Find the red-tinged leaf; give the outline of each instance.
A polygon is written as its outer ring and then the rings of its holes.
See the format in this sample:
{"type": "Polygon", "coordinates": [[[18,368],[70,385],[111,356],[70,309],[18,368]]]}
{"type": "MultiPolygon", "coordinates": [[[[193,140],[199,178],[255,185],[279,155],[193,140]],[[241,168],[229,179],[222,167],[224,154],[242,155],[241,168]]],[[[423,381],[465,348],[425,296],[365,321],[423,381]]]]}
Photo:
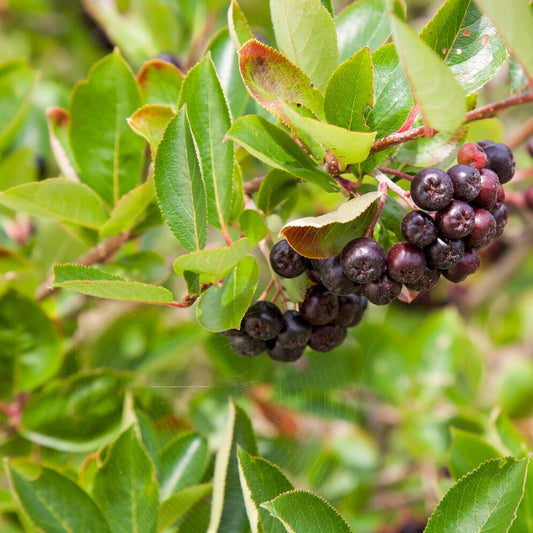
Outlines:
{"type": "Polygon", "coordinates": [[[371,192],[353,199],[343,204],[335,211],[318,217],[307,217],[293,221],[285,225],[280,232],[287,240],[293,249],[305,257],[320,259],[330,257],[339,253],[346,244],[353,239],[363,236],[368,228],[375,214],[376,206],[375,202],[380,196],[380,192],[371,192]]]}
{"type": "Polygon", "coordinates": [[[170,105],[175,109],[177,105],[180,90],[183,79],[183,75],[178,68],[168,62],[158,59],[152,59],[145,63],[137,75],[136,81],[144,104],[149,104],[170,105]]]}
{"type": "Polygon", "coordinates": [[[325,119],[323,95],[312,84],[309,76],[282,54],[274,49],[255,40],[250,40],[239,50],[239,60],[241,75],[250,94],[274,116],[285,122],[289,122],[282,108],[283,102],[294,102],[297,107],[302,106],[310,110],[318,119],[325,119]]]}

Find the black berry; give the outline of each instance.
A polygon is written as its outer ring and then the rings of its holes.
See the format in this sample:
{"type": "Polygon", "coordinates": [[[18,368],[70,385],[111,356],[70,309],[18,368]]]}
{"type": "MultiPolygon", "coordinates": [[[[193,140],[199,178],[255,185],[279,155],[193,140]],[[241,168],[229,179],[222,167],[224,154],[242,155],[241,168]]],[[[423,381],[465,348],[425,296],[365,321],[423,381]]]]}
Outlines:
{"type": "Polygon", "coordinates": [[[501,236],[507,223],[508,217],[508,209],[505,203],[493,211],[492,214],[496,221],[496,229],[495,238],[501,236]]]}
{"type": "Polygon", "coordinates": [[[529,186],[524,192],[524,199],[526,207],[530,210],[533,211],[533,186],[529,186]]]}
{"type": "Polygon", "coordinates": [[[493,143],[484,148],[487,158],[486,168],[494,171],[498,176],[501,183],[507,183],[513,177],[515,170],[515,163],[514,156],[510,148],[506,145],[502,143],[493,143]]]}
{"type": "Polygon", "coordinates": [[[480,267],[481,263],[480,257],[477,251],[472,249],[466,249],[460,262],[448,269],[442,271],[442,274],[449,280],[455,283],[459,283],[460,282],[473,273],[480,267]]]}
{"type": "Polygon", "coordinates": [[[426,265],[426,259],[423,251],[413,246],[406,242],[400,242],[393,245],[389,250],[387,257],[387,272],[390,277],[400,283],[412,283],[419,279],[424,273],[426,265]]]}
{"type": "Polygon", "coordinates": [[[268,347],[267,352],[268,355],[271,359],[282,362],[293,362],[299,359],[303,354],[305,349],[305,345],[288,348],[281,345],[278,340],[274,341],[270,341],[272,345],[268,347]]]}
{"type": "Polygon", "coordinates": [[[454,190],[454,198],[467,202],[469,202],[475,199],[481,190],[481,178],[479,170],[472,166],[465,164],[459,164],[450,168],[447,172],[453,182],[454,190]]]}
{"type": "Polygon", "coordinates": [[[498,198],[499,180],[497,175],[491,170],[486,168],[481,170],[481,189],[477,197],[472,201],[476,206],[481,207],[491,212],[495,208],[498,198]]]}
{"type": "Polygon", "coordinates": [[[304,299],[299,306],[301,315],[310,325],[321,325],[326,324],[336,317],[338,310],[339,304],[337,296],[329,291],[322,285],[316,285],[309,288],[304,299]]]}
{"type": "Polygon", "coordinates": [[[464,242],[461,240],[448,239],[444,237],[438,237],[434,242],[425,249],[427,259],[430,266],[440,269],[447,269],[458,263],[462,259],[464,252],[464,242]]]}
{"type": "Polygon", "coordinates": [[[341,265],[347,277],[356,282],[363,284],[377,279],[385,272],[386,264],[386,256],[384,250],[378,242],[371,238],[366,237],[353,240],[346,245],[341,254],[341,265]]]}
{"type": "Polygon", "coordinates": [[[288,310],[283,313],[283,325],[277,337],[277,343],[281,346],[290,349],[306,345],[312,333],[312,327],[303,317],[298,311],[292,310],[288,310]]]}
{"type": "Polygon", "coordinates": [[[407,283],[405,284],[408,289],[416,291],[425,291],[431,289],[437,283],[440,278],[440,272],[437,270],[426,266],[423,275],[416,281],[412,283],[407,283]]]}
{"type": "Polygon", "coordinates": [[[496,143],[495,142],[491,140],[485,139],[486,140],[477,141],[476,144],[482,148],[484,151],[487,146],[489,146],[496,143]]]}
{"type": "Polygon", "coordinates": [[[306,259],[294,250],[285,239],[283,239],[274,245],[270,253],[270,262],[273,270],[282,277],[287,278],[293,278],[298,276],[306,270],[307,263],[306,259]]]}
{"type": "Polygon", "coordinates": [[[477,249],[486,246],[494,237],[496,233],[496,221],[491,213],[482,208],[474,208],[475,218],[474,228],[470,234],[465,239],[465,245],[469,248],[477,249]]]}
{"type": "Polygon", "coordinates": [[[412,180],[410,190],[412,199],[418,207],[427,210],[438,210],[444,208],[452,200],[453,194],[453,182],[446,172],[437,168],[427,168],[416,174],[412,180]]]}
{"type": "Polygon", "coordinates": [[[413,210],[405,215],[401,224],[401,231],[406,241],[412,245],[420,248],[424,248],[436,239],[438,232],[432,217],[423,211],[413,210]]]}
{"type": "Polygon", "coordinates": [[[265,342],[251,337],[242,331],[241,333],[235,334],[228,336],[230,344],[235,354],[251,357],[255,357],[261,355],[267,348],[265,342]]]}
{"type": "Polygon", "coordinates": [[[346,295],[352,293],[355,288],[355,283],[349,278],[345,274],[340,261],[340,255],[335,256],[327,259],[322,263],[320,271],[322,284],[331,292],[338,295],[346,295]]]}
{"type": "Polygon", "coordinates": [[[447,207],[437,212],[435,218],[440,234],[451,239],[458,239],[464,237],[470,233],[474,227],[474,210],[468,203],[458,200],[453,200],[447,207]]]}
{"type": "Polygon", "coordinates": [[[462,145],[458,152],[457,156],[457,160],[459,164],[465,164],[473,167],[477,169],[480,169],[486,166],[487,159],[486,155],[483,149],[479,144],[475,143],[467,143],[462,145]]]}
{"type": "Polygon", "coordinates": [[[363,295],[372,303],[376,305],[386,305],[399,296],[402,286],[402,284],[392,279],[386,273],[380,278],[372,282],[366,284],[362,286],[363,295]]]}
{"type": "Polygon", "coordinates": [[[332,323],[342,327],[352,327],[358,324],[362,318],[365,308],[366,300],[364,297],[353,294],[339,297],[339,309],[337,315],[331,322],[332,323]]]}
{"type": "Polygon", "coordinates": [[[258,301],[252,304],[244,316],[241,326],[241,330],[245,331],[250,337],[264,341],[272,339],[276,337],[281,329],[283,322],[282,314],[278,307],[271,302],[265,301],[258,301]]]}
{"type": "Polygon", "coordinates": [[[175,66],[179,69],[183,68],[182,67],[178,59],[175,55],[171,53],[165,52],[157,56],[157,58],[161,60],[171,64],[175,66]]]}
{"type": "Polygon", "coordinates": [[[333,324],[327,324],[314,328],[308,344],[311,348],[317,351],[324,352],[330,351],[341,344],[344,340],[346,336],[346,329],[340,326],[333,324]]]}

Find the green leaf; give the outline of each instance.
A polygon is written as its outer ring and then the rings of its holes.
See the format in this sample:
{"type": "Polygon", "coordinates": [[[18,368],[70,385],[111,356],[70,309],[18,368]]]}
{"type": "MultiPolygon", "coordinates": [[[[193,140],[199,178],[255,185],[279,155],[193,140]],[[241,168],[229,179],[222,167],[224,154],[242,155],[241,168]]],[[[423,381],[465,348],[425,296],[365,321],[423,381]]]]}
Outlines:
{"type": "Polygon", "coordinates": [[[293,490],[295,488],[278,467],[260,457],[253,457],[243,449],[238,449],[238,455],[240,480],[252,533],[258,533],[263,530],[272,533],[282,533],[286,530],[279,521],[271,516],[267,510],[260,507],[262,503],[272,499],[285,492],[293,490]]]}
{"type": "Polygon", "coordinates": [[[247,91],[240,74],[239,67],[239,57],[231,40],[229,32],[227,28],[223,28],[214,36],[207,48],[210,52],[224,92],[227,98],[232,117],[237,117],[242,115],[248,104],[249,98],[247,91]]]}
{"type": "Polygon", "coordinates": [[[321,2],[328,11],[331,17],[334,17],[334,13],[333,8],[331,1],[332,0],[321,0],[321,2]]]}
{"type": "Polygon", "coordinates": [[[368,131],[363,114],[366,107],[373,105],[373,74],[372,63],[369,48],[365,47],[341,64],[333,73],[326,87],[324,101],[324,107],[327,119],[329,123],[354,131],[368,131]]]}
{"type": "Polygon", "coordinates": [[[239,446],[251,454],[257,456],[257,447],[255,435],[250,421],[245,412],[230,399],[229,406],[229,414],[221,445],[217,453],[213,486],[213,495],[209,531],[226,531],[234,533],[245,531],[248,525],[245,504],[240,485],[237,452],[239,446]]]}
{"type": "Polygon", "coordinates": [[[159,459],[160,467],[158,474],[160,489],[160,497],[163,502],[174,494],[185,488],[198,483],[202,478],[205,469],[207,465],[209,451],[206,440],[194,433],[187,433],[185,434],[179,434],[169,442],[165,446],[161,451],[159,459]]]}
{"type": "Polygon", "coordinates": [[[176,274],[183,276],[185,271],[194,272],[200,274],[200,284],[216,283],[229,273],[246,254],[253,250],[254,246],[247,238],[243,238],[236,241],[229,247],[205,250],[180,256],[174,262],[173,267],[176,274]]]}
{"type": "Polygon", "coordinates": [[[181,517],[192,508],[196,504],[207,496],[212,492],[212,484],[201,484],[185,488],[173,495],[161,504],[159,511],[158,526],[157,528],[159,532],[165,531],[169,528],[181,517]]]}
{"type": "Polygon", "coordinates": [[[322,168],[314,164],[307,155],[286,132],[269,122],[265,119],[256,115],[246,115],[236,120],[229,131],[228,136],[244,147],[248,152],[265,163],[273,167],[284,171],[320,187],[328,192],[336,192],[339,188],[337,182],[322,168]]]}
{"type": "Polygon", "coordinates": [[[289,533],[306,533],[310,531],[318,531],[326,533],[351,533],[351,530],[347,523],[337,511],[325,500],[319,496],[310,492],[303,490],[293,490],[280,495],[274,499],[261,505],[261,506],[269,511],[272,516],[277,518],[284,526],[289,533]]]}
{"type": "Polygon", "coordinates": [[[52,178],[43,181],[27,183],[7,190],[0,194],[0,204],[15,210],[25,212],[37,216],[50,217],[55,218],[94,229],[100,228],[108,218],[107,210],[99,196],[87,185],[64,178],[52,178]]]}
{"type": "Polygon", "coordinates": [[[155,159],[158,145],[162,138],[168,124],[175,115],[172,107],[165,105],[148,104],[138,109],[127,121],[132,130],[146,140],[150,145],[152,157],[155,159]]]}
{"type": "Polygon", "coordinates": [[[196,309],[196,315],[199,323],[208,330],[217,332],[240,327],[240,323],[254,296],[258,281],[259,271],[256,259],[247,254],[237,265],[233,271],[226,277],[221,288],[210,287],[201,296],[196,309]]]}
{"type": "Polygon", "coordinates": [[[239,221],[242,231],[252,243],[256,244],[269,234],[269,230],[260,214],[255,209],[246,209],[240,214],[239,221]]]}
{"type": "Polygon", "coordinates": [[[79,82],[72,93],[69,110],[70,117],[69,128],[71,147],[81,174],[80,178],[100,195],[111,206],[118,201],[121,196],[137,185],[142,171],[144,142],[129,128],[126,119],[134,113],[141,105],[140,95],[132,73],[118,51],[116,50],[91,67],[87,81],[79,82]]]}
{"type": "Polygon", "coordinates": [[[294,176],[281,170],[273,169],[266,175],[262,181],[257,194],[256,203],[257,207],[263,211],[267,215],[273,213],[281,203],[287,200],[288,196],[297,189],[297,182],[294,176]]]}
{"type": "Polygon", "coordinates": [[[9,146],[22,123],[31,103],[32,94],[37,84],[37,73],[29,68],[25,62],[21,61],[11,61],[0,66],[0,152],[2,152],[9,146]]]}
{"type": "Polygon", "coordinates": [[[326,258],[338,254],[347,243],[355,238],[363,236],[374,216],[376,207],[375,203],[382,193],[376,192],[371,192],[345,202],[335,211],[316,217],[308,217],[292,221],[283,227],[280,234],[285,237],[293,249],[305,257],[316,258],[326,258]]]}
{"type": "Polygon", "coordinates": [[[285,113],[283,102],[294,102],[298,107],[303,106],[311,111],[317,118],[324,119],[324,95],[310,83],[310,77],[287,58],[276,50],[256,40],[250,40],[239,51],[239,65],[242,78],[251,96],[273,115],[285,122],[289,120],[285,113]]]}
{"type": "Polygon", "coordinates": [[[154,188],[153,181],[149,180],[128,192],[120,199],[113,209],[108,220],[101,226],[99,234],[103,237],[112,237],[130,229],[141,217],[145,212],[148,206],[154,198],[154,188]]]}
{"type": "Polygon", "coordinates": [[[22,184],[37,180],[37,169],[35,163],[35,156],[29,148],[21,147],[2,155],[0,162],[0,175],[2,178],[0,185],[0,192],[22,184]]]}
{"type": "Polygon", "coordinates": [[[371,130],[377,132],[377,138],[381,138],[400,129],[409,115],[414,103],[412,94],[407,79],[403,70],[394,44],[386,44],[372,54],[372,60],[374,76],[374,103],[373,108],[368,110],[366,117],[366,123],[371,130]]]}
{"type": "Polygon", "coordinates": [[[135,282],[126,281],[118,276],[108,274],[98,268],[74,264],[56,264],[53,269],[54,275],[53,286],[66,288],[87,295],[107,299],[157,304],[171,304],[173,300],[173,294],[164,287],[135,282]]]}
{"type": "Polygon", "coordinates": [[[457,479],[480,466],[480,464],[490,459],[501,457],[502,454],[495,448],[477,435],[451,427],[452,441],[449,464],[451,474],[457,479]]]}
{"type": "Polygon", "coordinates": [[[533,26],[533,11],[528,0],[518,0],[508,3],[504,3],[497,0],[475,0],[479,7],[491,20],[498,30],[507,44],[510,51],[518,60],[531,79],[533,76],[533,33],[530,31],[533,26]]]}
{"type": "Polygon", "coordinates": [[[511,93],[513,94],[522,90],[528,87],[528,82],[526,74],[524,70],[520,64],[514,56],[511,56],[509,63],[509,71],[510,85],[511,93]]]}
{"type": "Polygon", "coordinates": [[[183,83],[179,101],[179,108],[187,103],[187,112],[191,128],[198,147],[206,189],[208,205],[208,217],[210,224],[219,228],[224,227],[229,218],[231,210],[232,190],[234,159],[234,147],[232,142],[224,142],[225,136],[231,125],[231,121],[227,102],[215,68],[209,55],[189,71],[183,83]]]}
{"type": "Polygon", "coordinates": [[[50,107],[46,109],[46,114],[48,121],[48,127],[50,139],[50,144],[55,158],[61,171],[63,177],[67,178],[73,181],[79,181],[79,170],[77,167],[68,136],[68,128],[69,120],[68,111],[59,107],[50,107]]]}
{"type": "Polygon", "coordinates": [[[424,120],[431,127],[441,131],[452,133],[465,121],[466,111],[466,103],[465,92],[458,84],[448,68],[443,64],[439,56],[422,41],[416,35],[409,26],[393,15],[393,33],[400,59],[424,120]]]}
{"type": "Polygon", "coordinates": [[[470,0],[448,0],[422,31],[421,37],[444,61],[467,94],[475,92],[488,82],[496,73],[506,60],[507,54],[504,44],[497,35],[496,29],[487,17],[483,16],[470,0]]]}
{"type": "Polygon", "coordinates": [[[137,439],[135,427],[131,426],[113,443],[101,452],[100,457],[101,465],[94,477],[93,491],[93,497],[106,516],[113,532],[130,533],[134,531],[142,531],[148,533],[155,532],[157,528],[159,493],[158,487],[155,477],[154,467],[146,452],[137,439]]]}
{"type": "Polygon", "coordinates": [[[59,371],[62,363],[60,340],[56,329],[53,323],[44,311],[30,299],[13,291],[7,291],[0,298],[0,374],[2,378],[0,382],[0,398],[8,400],[15,394],[35,389],[45,383],[59,371]]]}
{"type": "Polygon", "coordinates": [[[154,104],[170,106],[175,109],[177,105],[181,86],[183,80],[183,76],[179,69],[170,63],[159,59],[151,59],[144,64],[137,75],[136,80],[143,105],[154,104]]]}
{"type": "Polygon", "coordinates": [[[339,54],[334,22],[326,8],[321,4],[320,0],[270,0],[270,9],[277,45],[280,51],[308,75],[313,83],[322,92],[331,74],[339,64],[339,54]]]}
{"type": "Polygon", "coordinates": [[[341,61],[345,61],[361,48],[368,46],[371,52],[385,44],[391,33],[391,24],[387,13],[393,6],[398,15],[399,10],[398,6],[401,2],[390,0],[361,0],[352,3],[337,16],[335,20],[341,61]]]}
{"type": "Polygon", "coordinates": [[[94,501],[72,480],[53,470],[45,467],[25,469],[23,464],[16,468],[11,463],[6,463],[6,470],[11,487],[22,508],[33,524],[42,531],[49,533],[71,533],[77,531],[83,531],[89,533],[112,533],[109,525],[94,501]]]}
{"type": "Polygon", "coordinates": [[[254,38],[254,36],[252,32],[245,16],[236,0],[231,0],[230,6],[228,10],[228,27],[230,36],[235,48],[237,50],[247,41],[254,38]]]}
{"type": "Polygon", "coordinates": [[[154,179],[159,206],[170,228],[176,237],[188,251],[200,250],[205,246],[207,238],[207,223],[208,203],[206,199],[206,186],[209,193],[209,188],[204,181],[196,150],[195,140],[190,128],[186,108],[182,108],[173,120],[169,123],[158,149],[155,162],[154,179]]]}
{"type": "Polygon", "coordinates": [[[490,460],[484,463],[477,469],[460,479],[445,495],[433,513],[426,527],[425,533],[456,531],[463,533],[470,533],[486,531],[507,531],[515,518],[517,510],[524,495],[524,490],[530,458],[519,460],[511,458],[490,460]]]}
{"type": "Polygon", "coordinates": [[[26,438],[39,444],[59,450],[82,453],[92,451],[114,438],[120,429],[127,378],[111,370],[95,370],[78,373],[68,378],[51,381],[45,388],[34,394],[24,408],[20,429],[20,433],[26,438]]]}

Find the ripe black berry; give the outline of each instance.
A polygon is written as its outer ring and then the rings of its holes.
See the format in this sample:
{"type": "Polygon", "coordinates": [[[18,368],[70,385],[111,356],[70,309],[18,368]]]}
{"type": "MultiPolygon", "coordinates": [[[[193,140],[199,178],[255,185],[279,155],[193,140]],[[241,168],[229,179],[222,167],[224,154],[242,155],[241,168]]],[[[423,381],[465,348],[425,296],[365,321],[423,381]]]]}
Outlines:
{"type": "Polygon", "coordinates": [[[480,257],[477,251],[472,249],[466,249],[460,262],[448,269],[442,271],[442,274],[449,280],[455,283],[458,283],[464,280],[468,276],[476,271],[480,267],[481,263],[480,257]]]}
{"type": "Polygon", "coordinates": [[[340,254],[327,259],[322,263],[320,271],[322,284],[331,292],[338,295],[346,295],[352,293],[355,288],[355,283],[349,278],[345,274],[340,261],[340,254]]]}
{"type": "Polygon", "coordinates": [[[412,283],[419,279],[424,273],[426,265],[426,259],[423,251],[413,246],[406,242],[398,242],[391,247],[387,255],[387,272],[390,277],[400,283],[412,283]]]}
{"type": "Polygon", "coordinates": [[[496,208],[502,205],[505,200],[505,191],[503,186],[500,182],[498,186],[497,200],[495,205],[495,209],[496,208]]]}
{"type": "Polygon", "coordinates": [[[337,295],[330,292],[322,285],[316,285],[309,288],[304,299],[299,306],[301,315],[310,325],[321,325],[326,324],[332,320],[337,315],[339,304],[337,295]]]}
{"type": "Polygon", "coordinates": [[[372,282],[363,285],[362,288],[363,295],[372,303],[376,305],[386,305],[399,296],[402,286],[402,284],[392,279],[386,273],[380,278],[372,282]]]}
{"type": "Polygon", "coordinates": [[[476,144],[482,148],[484,151],[486,147],[490,145],[495,144],[495,142],[491,140],[485,139],[486,140],[477,141],[476,144]]]}
{"type": "Polygon", "coordinates": [[[367,283],[377,279],[385,272],[386,264],[386,256],[384,250],[378,242],[368,236],[350,241],[344,248],[341,254],[341,265],[347,277],[358,283],[367,283]]]}
{"type": "Polygon", "coordinates": [[[313,349],[317,351],[324,352],[330,351],[342,343],[346,336],[346,329],[334,324],[327,324],[313,328],[313,332],[308,344],[313,349]]]}
{"type": "Polygon", "coordinates": [[[435,219],[441,235],[453,239],[458,239],[466,236],[474,229],[474,210],[468,203],[458,200],[454,200],[445,208],[437,212],[435,219]]]}
{"type": "Polygon", "coordinates": [[[401,227],[401,232],[408,243],[419,248],[424,248],[436,239],[438,232],[432,217],[423,211],[414,210],[406,214],[402,220],[401,227]]]}
{"type": "Polygon", "coordinates": [[[243,332],[228,336],[228,339],[235,354],[251,357],[255,357],[261,355],[267,348],[265,342],[261,340],[253,338],[243,332]]]}
{"type": "Polygon", "coordinates": [[[312,327],[303,317],[300,313],[294,310],[288,310],[283,313],[283,324],[277,338],[277,343],[282,347],[290,349],[306,345],[312,333],[312,327]]]}
{"type": "Polygon", "coordinates": [[[364,313],[366,301],[364,297],[353,294],[339,297],[339,310],[335,318],[330,322],[342,327],[351,327],[357,325],[360,321],[364,313]]]}
{"type": "Polygon", "coordinates": [[[448,239],[444,237],[438,237],[434,242],[425,249],[427,259],[430,266],[440,269],[447,269],[458,263],[462,259],[464,252],[464,242],[461,240],[448,239]]]}
{"type": "Polygon", "coordinates": [[[457,160],[459,164],[464,164],[469,165],[478,169],[485,167],[487,160],[486,155],[482,147],[475,143],[467,143],[462,145],[458,152],[457,156],[457,160]]]}
{"type": "Polygon", "coordinates": [[[438,210],[444,208],[452,200],[453,192],[453,182],[446,172],[437,168],[427,168],[416,174],[412,180],[410,190],[412,199],[418,207],[427,210],[438,210]]]}
{"type": "Polygon", "coordinates": [[[280,344],[278,339],[274,341],[270,341],[271,346],[268,347],[267,352],[268,355],[271,359],[282,362],[293,362],[299,359],[303,354],[306,346],[298,346],[290,348],[285,347],[280,344]]]}
{"type": "Polygon", "coordinates": [[[502,184],[510,181],[514,174],[515,170],[515,163],[514,156],[510,148],[506,145],[502,143],[493,143],[484,148],[487,158],[486,168],[493,170],[498,176],[502,184]]]}
{"type": "Polygon", "coordinates": [[[175,66],[179,69],[183,68],[178,59],[175,55],[171,53],[165,52],[157,56],[157,58],[162,60],[175,66]]]}
{"type": "Polygon", "coordinates": [[[496,221],[496,229],[495,238],[501,236],[507,223],[508,217],[508,209],[505,203],[493,211],[492,214],[496,221]]]}
{"type": "Polygon", "coordinates": [[[265,301],[258,301],[251,305],[244,316],[241,326],[241,330],[245,331],[250,337],[264,341],[272,339],[276,337],[281,329],[283,322],[282,314],[278,307],[271,302],[265,301]]]}
{"type": "Polygon", "coordinates": [[[431,289],[437,283],[440,278],[440,273],[438,270],[430,268],[426,266],[423,274],[421,278],[414,282],[405,284],[408,289],[416,291],[425,291],[431,289]]]}
{"type": "Polygon", "coordinates": [[[529,186],[524,192],[524,198],[526,207],[530,210],[533,211],[533,186],[529,186]]]}
{"type": "Polygon", "coordinates": [[[270,262],[273,270],[282,277],[287,278],[293,278],[298,276],[305,271],[307,264],[306,258],[297,253],[288,243],[285,238],[274,245],[270,253],[270,262]]]}
{"type": "Polygon", "coordinates": [[[474,208],[475,218],[474,228],[470,234],[465,239],[465,243],[466,247],[476,249],[481,248],[489,244],[489,243],[496,234],[496,221],[491,213],[482,208],[474,208]]]}
{"type": "Polygon", "coordinates": [[[479,170],[472,166],[465,164],[459,164],[450,168],[447,172],[453,182],[454,190],[454,198],[467,202],[469,202],[475,199],[481,190],[481,178],[479,170]]]}
{"type": "Polygon", "coordinates": [[[499,180],[497,175],[491,170],[486,168],[481,170],[481,189],[477,197],[472,201],[476,206],[481,207],[491,212],[495,207],[497,202],[499,185],[499,180]]]}

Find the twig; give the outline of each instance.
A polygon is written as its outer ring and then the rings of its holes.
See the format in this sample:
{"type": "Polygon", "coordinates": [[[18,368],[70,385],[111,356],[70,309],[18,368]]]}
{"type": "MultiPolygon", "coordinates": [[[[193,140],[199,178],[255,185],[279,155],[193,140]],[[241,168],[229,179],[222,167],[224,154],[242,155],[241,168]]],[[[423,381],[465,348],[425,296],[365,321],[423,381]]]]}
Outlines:
{"type": "Polygon", "coordinates": [[[244,183],[243,186],[244,193],[249,196],[258,191],[264,179],[264,176],[259,176],[261,177],[256,177],[244,183]]]}
{"type": "Polygon", "coordinates": [[[387,184],[381,181],[378,187],[378,191],[382,193],[381,194],[379,205],[375,215],[365,235],[367,237],[372,237],[376,225],[378,221],[386,201],[387,197],[387,184]]]}
{"type": "Polygon", "coordinates": [[[374,176],[379,183],[385,183],[388,188],[394,192],[406,203],[409,208],[414,209],[418,209],[418,208],[411,198],[409,192],[403,189],[384,174],[380,170],[376,169],[369,175],[374,176]]]}
{"type": "Polygon", "coordinates": [[[398,170],[386,167],[383,167],[379,166],[381,167],[376,167],[377,169],[386,174],[395,175],[393,176],[399,177],[408,181],[412,181],[413,177],[408,174],[402,172],[398,170]]]}
{"type": "Polygon", "coordinates": [[[533,117],[529,118],[522,126],[520,130],[506,144],[513,150],[525,141],[529,136],[533,134],[533,117]]]}

